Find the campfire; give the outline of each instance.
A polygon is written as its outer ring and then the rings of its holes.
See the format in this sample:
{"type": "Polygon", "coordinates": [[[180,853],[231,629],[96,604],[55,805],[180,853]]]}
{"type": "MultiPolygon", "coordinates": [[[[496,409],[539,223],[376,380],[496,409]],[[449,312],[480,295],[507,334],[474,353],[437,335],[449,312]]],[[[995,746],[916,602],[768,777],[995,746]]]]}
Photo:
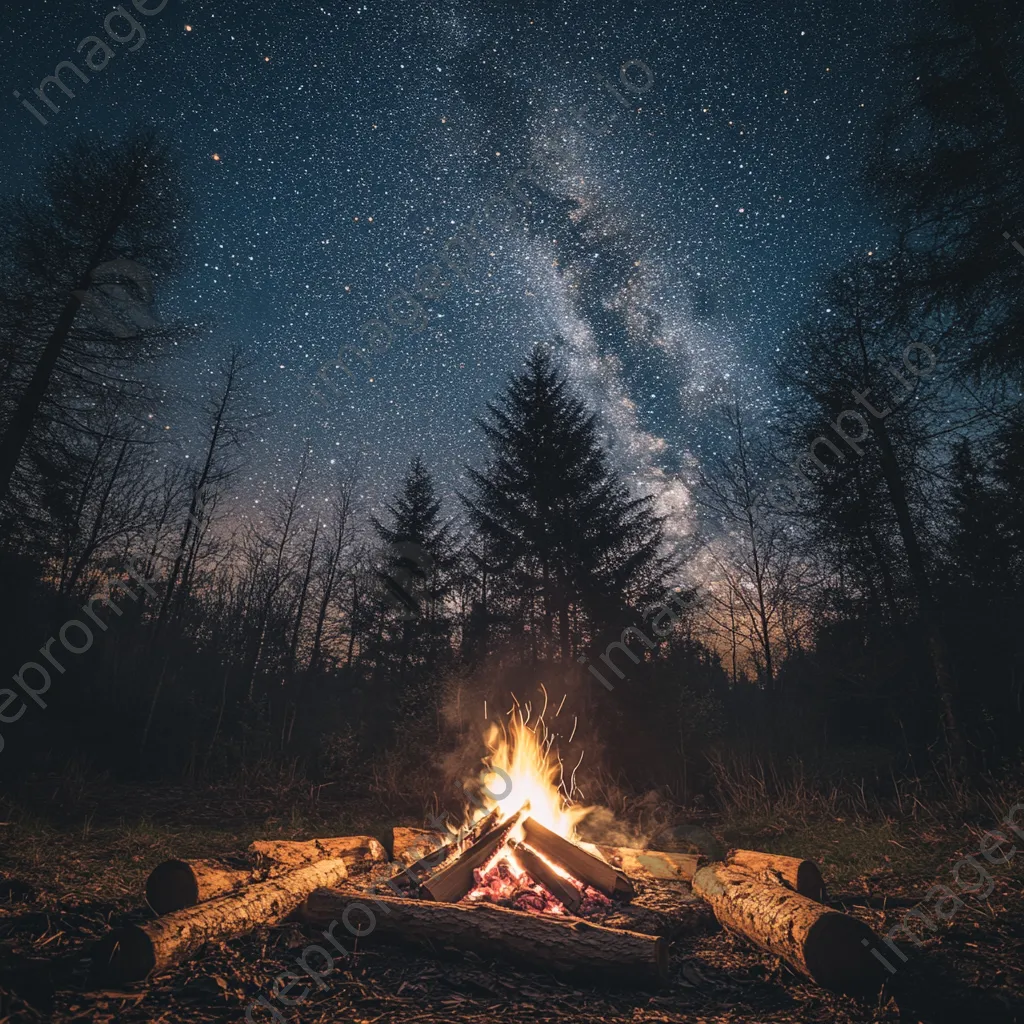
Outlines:
{"type": "Polygon", "coordinates": [[[384,843],[370,836],[252,843],[246,856],[235,861],[173,860],[157,866],[147,880],[147,901],[159,917],[147,924],[115,928],[97,947],[95,971],[108,981],[138,981],[199,953],[203,945],[294,918],[314,927],[341,952],[339,923],[360,943],[370,938],[419,945],[433,954],[450,947],[556,974],[650,987],[663,983],[669,974],[669,947],[674,940],[720,923],[784,960],[811,980],[847,992],[869,989],[878,981],[878,961],[870,954],[878,940],[865,924],[829,907],[822,876],[813,862],[751,851],[733,850],[724,860],[702,865],[700,854],[597,845],[582,841],[576,828],[592,809],[579,802],[574,770],[567,776],[542,716],[531,724],[529,711],[517,708],[504,729],[491,728],[478,798],[461,829],[446,832],[395,826],[384,843]]]}
{"type": "MultiPolygon", "coordinates": [[[[595,919],[610,912],[614,895],[636,895],[631,882],[595,850],[588,851],[576,842],[576,827],[592,808],[573,805],[574,777],[565,786],[563,767],[542,716],[531,727],[528,722],[529,710],[513,709],[508,728],[491,727],[487,740],[489,755],[481,781],[482,797],[477,817],[433,857],[427,856],[412,863],[406,871],[388,882],[388,887],[403,889],[403,895],[449,902],[487,903],[524,912],[595,919]]],[[[416,831],[404,837],[415,849],[416,831]]],[[[404,849],[394,851],[401,858],[404,849]]]]}

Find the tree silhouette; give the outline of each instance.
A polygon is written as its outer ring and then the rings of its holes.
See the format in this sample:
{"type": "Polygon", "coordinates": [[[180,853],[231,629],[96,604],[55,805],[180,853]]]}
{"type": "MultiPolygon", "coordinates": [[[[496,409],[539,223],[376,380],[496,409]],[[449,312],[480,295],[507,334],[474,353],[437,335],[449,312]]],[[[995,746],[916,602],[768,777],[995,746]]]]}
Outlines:
{"type": "Polygon", "coordinates": [[[148,311],[156,281],[178,269],[181,261],[179,230],[182,208],[175,167],[168,150],[149,134],[118,144],[98,148],[94,142],[78,142],[47,168],[42,198],[13,201],[0,250],[0,333],[19,350],[16,363],[10,367],[11,401],[0,441],[0,503],[8,497],[16,468],[47,404],[55,418],[72,421],[90,391],[105,386],[139,391],[129,376],[130,365],[151,350],[154,339],[181,328],[159,329],[148,311]]]}
{"type": "Polygon", "coordinates": [[[662,518],[655,513],[651,496],[633,498],[612,469],[599,440],[596,419],[570,391],[568,381],[554,366],[546,346],[537,345],[529,357],[524,371],[513,379],[496,403],[488,403],[489,419],[478,421],[491,445],[492,457],[486,471],[468,470],[477,493],[463,499],[474,527],[496,556],[495,571],[518,602],[523,623],[534,633],[534,609],[543,641],[556,646],[564,663],[572,654],[572,623],[576,614],[586,613],[597,630],[622,617],[625,605],[637,605],[660,585],[667,561],[662,554],[662,518]]]}

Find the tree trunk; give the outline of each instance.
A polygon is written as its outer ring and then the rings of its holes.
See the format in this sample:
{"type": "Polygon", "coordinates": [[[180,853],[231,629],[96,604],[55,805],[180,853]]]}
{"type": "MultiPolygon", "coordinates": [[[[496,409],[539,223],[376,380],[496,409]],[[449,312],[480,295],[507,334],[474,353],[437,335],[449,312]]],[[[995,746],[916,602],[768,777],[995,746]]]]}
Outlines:
{"type": "Polygon", "coordinates": [[[551,916],[521,912],[483,903],[464,905],[411,900],[320,888],[307,899],[301,912],[304,921],[319,928],[328,928],[349,912],[355,928],[434,949],[447,946],[464,949],[486,957],[497,957],[560,975],[581,975],[628,984],[657,984],[667,979],[668,943],[664,938],[607,928],[582,921],[570,921],[551,916]]]}
{"type": "Polygon", "coordinates": [[[738,849],[729,852],[726,863],[763,880],[769,880],[779,883],[808,898],[825,904],[828,899],[827,890],[819,869],[813,861],[747,850],[738,849]]]}
{"type": "Polygon", "coordinates": [[[966,753],[959,727],[955,706],[957,686],[951,658],[944,637],[938,608],[934,598],[922,551],[912,519],[902,473],[884,423],[881,419],[875,427],[880,449],[880,463],[895,514],[917,594],[942,707],[942,718],[950,750],[961,766],[965,760],[966,753]]]}
{"type": "Polygon", "coordinates": [[[855,918],[830,909],[780,885],[759,880],[738,868],[716,863],[697,871],[692,889],[709,903],[722,926],[742,935],[760,947],[782,958],[796,970],[822,987],[841,992],[868,994],[877,992],[882,980],[880,962],[871,955],[870,948],[878,941],[870,928],[855,918]]]}
{"type": "Polygon", "coordinates": [[[112,929],[100,942],[93,955],[94,970],[99,978],[114,983],[141,981],[152,974],[162,972],[198,952],[205,943],[238,937],[260,926],[281,924],[317,887],[341,884],[349,874],[344,860],[328,860],[306,866],[273,879],[250,886],[238,892],[169,914],[152,922],[112,929]]]}

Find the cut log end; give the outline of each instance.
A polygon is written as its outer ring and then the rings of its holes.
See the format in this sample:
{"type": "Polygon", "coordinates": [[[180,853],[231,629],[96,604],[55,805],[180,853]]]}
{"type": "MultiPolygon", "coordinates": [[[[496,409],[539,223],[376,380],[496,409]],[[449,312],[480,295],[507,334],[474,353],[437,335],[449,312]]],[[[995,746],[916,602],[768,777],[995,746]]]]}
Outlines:
{"type": "Polygon", "coordinates": [[[159,915],[192,906],[199,902],[199,886],[195,875],[188,862],[181,860],[168,860],[158,865],[150,874],[146,882],[146,900],[155,913],[159,915]]]}
{"type": "Polygon", "coordinates": [[[738,849],[730,852],[726,861],[729,865],[761,877],[770,877],[779,876],[783,884],[804,896],[821,903],[826,903],[828,899],[827,889],[820,870],[815,862],[801,858],[770,854],[750,850],[738,849]]]}
{"type": "Polygon", "coordinates": [[[100,940],[94,949],[92,959],[92,970],[95,978],[109,984],[124,984],[143,980],[153,973],[157,964],[153,941],[142,926],[125,926],[113,929],[100,940]]]}
{"type": "Polygon", "coordinates": [[[721,924],[784,960],[815,983],[834,991],[858,994],[877,993],[883,979],[881,964],[870,952],[877,940],[869,926],[857,919],[824,906],[776,882],[766,881],[739,868],[717,863],[701,869],[694,876],[693,890],[710,904],[721,924]]]}
{"type": "Polygon", "coordinates": [[[808,971],[812,979],[825,988],[839,992],[869,994],[877,991],[883,979],[881,965],[869,952],[878,940],[869,926],[853,917],[837,911],[829,910],[812,925],[807,938],[805,953],[808,971]]]}

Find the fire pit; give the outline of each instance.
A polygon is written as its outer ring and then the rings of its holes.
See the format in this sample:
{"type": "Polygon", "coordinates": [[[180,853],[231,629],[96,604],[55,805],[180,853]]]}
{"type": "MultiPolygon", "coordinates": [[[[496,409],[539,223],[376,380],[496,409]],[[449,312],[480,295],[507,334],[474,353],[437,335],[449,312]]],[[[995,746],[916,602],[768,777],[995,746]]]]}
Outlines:
{"type": "Polygon", "coordinates": [[[147,924],[113,929],[96,949],[97,972],[112,981],[137,981],[198,953],[204,943],[240,935],[259,925],[275,925],[295,917],[316,928],[337,947],[340,923],[361,942],[368,937],[417,945],[436,953],[453,948],[561,975],[581,975],[604,982],[656,987],[667,978],[670,941],[720,921],[822,985],[849,991],[871,989],[879,974],[869,950],[877,941],[868,926],[825,905],[827,897],[818,868],[809,862],[750,851],[735,851],[724,860],[701,867],[699,855],[597,845],[580,841],[576,827],[592,809],[571,801],[560,761],[541,719],[529,727],[527,715],[515,714],[507,730],[492,730],[482,780],[484,797],[463,828],[453,834],[396,826],[386,846],[370,836],[253,843],[247,861],[174,860],[156,867],[146,887],[149,904],[164,916],[147,924]]]}

